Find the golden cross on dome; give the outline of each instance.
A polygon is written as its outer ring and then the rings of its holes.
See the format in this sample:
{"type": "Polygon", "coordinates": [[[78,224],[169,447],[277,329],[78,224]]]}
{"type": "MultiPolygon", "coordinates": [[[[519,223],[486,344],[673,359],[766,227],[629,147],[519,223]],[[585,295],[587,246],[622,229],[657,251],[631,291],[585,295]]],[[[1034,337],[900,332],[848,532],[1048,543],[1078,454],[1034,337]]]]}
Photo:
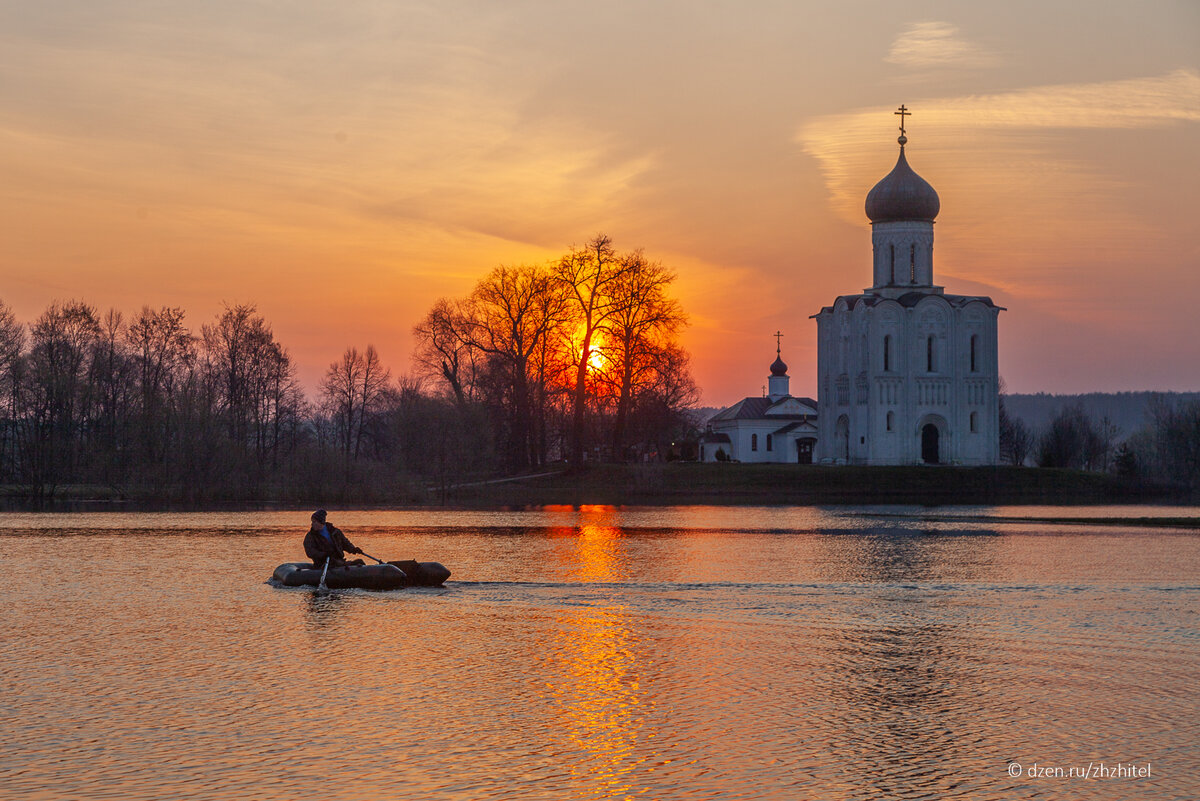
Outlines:
{"type": "Polygon", "coordinates": [[[780,355],[780,340],[783,335],[780,331],[777,330],[776,334],[772,335],[777,338],[777,356],[780,355]]]}
{"type": "Polygon", "coordinates": [[[900,129],[901,136],[905,134],[905,116],[911,116],[911,112],[909,112],[903,104],[902,104],[894,114],[901,116],[900,129]]]}

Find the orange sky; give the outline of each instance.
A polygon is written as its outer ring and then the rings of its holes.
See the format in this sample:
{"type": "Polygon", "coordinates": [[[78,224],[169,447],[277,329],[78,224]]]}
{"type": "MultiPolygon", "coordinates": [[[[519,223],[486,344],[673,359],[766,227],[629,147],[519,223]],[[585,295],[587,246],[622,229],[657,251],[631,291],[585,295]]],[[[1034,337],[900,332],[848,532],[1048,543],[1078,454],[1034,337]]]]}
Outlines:
{"type": "Polygon", "coordinates": [[[409,370],[410,328],[441,295],[462,295],[495,264],[545,260],[601,231],[678,269],[677,293],[693,319],[685,338],[707,405],[760,393],[779,328],[795,394],[815,394],[815,313],[837,295],[861,291],[870,281],[870,230],[862,209],[866,193],[896,160],[894,106],[909,105],[910,162],[940,193],[934,276],[951,291],[988,294],[1010,310],[1001,317],[1001,371],[1012,391],[1200,390],[1200,327],[1191,306],[1200,295],[1200,183],[1200,6],[1193,2],[1010,2],[986,9],[954,2],[758,3],[313,2],[273,3],[100,0],[89,3],[7,4],[0,12],[0,297],[29,322],[52,300],[77,298],[134,312],[144,304],[184,306],[195,329],[228,302],[255,302],[297,359],[309,388],[346,346],[374,343],[395,373],[409,370]]]}

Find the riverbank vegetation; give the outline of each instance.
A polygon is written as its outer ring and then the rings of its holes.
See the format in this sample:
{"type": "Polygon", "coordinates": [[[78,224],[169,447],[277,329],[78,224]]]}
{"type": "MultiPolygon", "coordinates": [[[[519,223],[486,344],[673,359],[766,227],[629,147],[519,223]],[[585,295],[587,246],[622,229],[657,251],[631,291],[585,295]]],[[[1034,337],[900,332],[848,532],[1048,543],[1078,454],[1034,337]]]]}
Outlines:
{"type": "Polygon", "coordinates": [[[600,236],[547,265],[498,266],[464,298],[439,300],[415,330],[418,345],[415,372],[395,375],[372,345],[346,347],[314,389],[301,387],[292,355],[253,305],[228,306],[214,319],[195,327],[179,307],[145,308],[131,317],[116,309],[102,312],[82,301],[55,302],[30,324],[23,324],[0,302],[0,493],[31,501],[64,497],[156,500],[199,504],[232,501],[410,502],[423,500],[432,488],[531,471],[563,457],[635,459],[664,458],[672,440],[687,435],[698,394],[677,336],[687,318],[669,292],[675,274],[639,251],[619,253],[607,237],[600,236]]]}

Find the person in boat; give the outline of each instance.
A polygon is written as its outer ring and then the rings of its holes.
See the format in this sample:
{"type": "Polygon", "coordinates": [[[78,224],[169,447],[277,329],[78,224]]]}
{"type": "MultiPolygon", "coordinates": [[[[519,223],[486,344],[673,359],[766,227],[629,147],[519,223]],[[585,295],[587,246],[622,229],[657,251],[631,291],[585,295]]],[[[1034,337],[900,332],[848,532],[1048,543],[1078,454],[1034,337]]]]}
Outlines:
{"type": "Polygon", "coordinates": [[[323,568],[328,558],[330,568],[351,565],[365,565],[364,561],[360,559],[349,561],[345,560],[345,553],[362,554],[362,550],[351,543],[341,530],[327,522],[327,512],[323,509],[319,509],[311,515],[311,525],[303,543],[305,552],[317,568],[323,568]]]}

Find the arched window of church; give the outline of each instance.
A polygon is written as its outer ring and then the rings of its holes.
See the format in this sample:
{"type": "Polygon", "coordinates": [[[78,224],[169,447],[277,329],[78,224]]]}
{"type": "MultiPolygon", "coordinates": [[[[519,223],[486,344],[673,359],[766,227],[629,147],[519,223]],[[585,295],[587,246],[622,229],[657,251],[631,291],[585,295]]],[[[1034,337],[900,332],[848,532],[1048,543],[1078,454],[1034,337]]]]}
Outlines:
{"type": "Polygon", "coordinates": [[[935,354],[934,336],[930,335],[927,339],[927,372],[933,373],[936,367],[935,354]]]}
{"type": "Polygon", "coordinates": [[[915,266],[915,242],[910,247],[910,283],[916,283],[915,266]]]}
{"type": "Polygon", "coordinates": [[[970,372],[978,372],[978,345],[979,335],[972,335],[970,339],[970,372]]]}
{"type": "Polygon", "coordinates": [[[756,433],[751,435],[751,451],[758,451],[758,438],[756,433]]]}
{"type": "Polygon", "coordinates": [[[767,434],[765,441],[766,451],[771,452],[773,449],[773,442],[771,434],[767,434]]]}
{"type": "Polygon", "coordinates": [[[978,412],[971,412],[970,417],[970,432],[978,432],[978,412]]]}
{"type": "Polygon", "coordinates": [[[889,335],[885,335],[883,345],[883,368],[885,372],[891,371],[891,357],[892,337],[889,335]]]}
{"type": "Polygon", "coordinates": [[[886,416],[886,431],[894,431],[894,412],[889,411],[886,416]]]}

